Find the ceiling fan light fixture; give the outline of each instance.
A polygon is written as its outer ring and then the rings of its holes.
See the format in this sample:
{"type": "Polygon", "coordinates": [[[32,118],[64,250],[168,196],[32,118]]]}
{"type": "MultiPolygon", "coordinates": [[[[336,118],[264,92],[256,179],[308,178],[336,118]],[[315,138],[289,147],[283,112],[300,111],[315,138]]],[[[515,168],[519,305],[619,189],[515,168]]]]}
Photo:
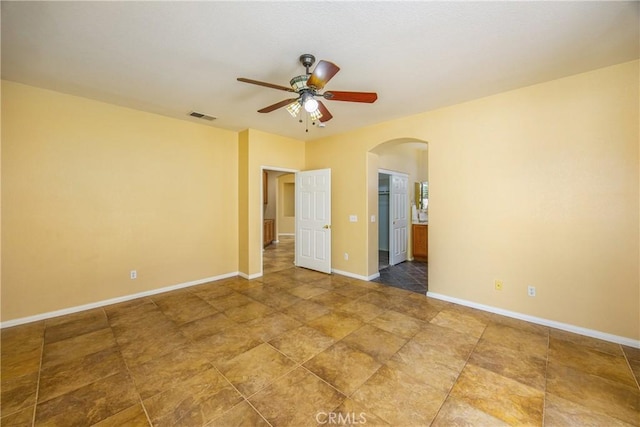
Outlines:
{"type": "Polygon", "coordinates": [[[323,115],[318,108],[314,111],[309,113],[309,115],[312,121],[316,121],[320,119],[323,115]]]}
{"type": "Polygon", "coordinates": [[[300,75],[295,77],[290,80],[290,84],[293,90],[297,92],[301,91],[305,89],[308,89],[307,82],[309,75],[300,75]]]}
{"type": "Polygon", "coordinates": [[[309,113],[312,113],[318,110],[318,101],[317,101],[311,96],[312,97],[308,97],[308,99],[304,101],[304,106],[305,110],[309,113]]]}
{"type": "Polygon", "coordinates": [[[297,100],[287,106],[287,110],[294,118],[297,117],[297,116],[300,111],[302,107],[299,101],[297,100]]]}

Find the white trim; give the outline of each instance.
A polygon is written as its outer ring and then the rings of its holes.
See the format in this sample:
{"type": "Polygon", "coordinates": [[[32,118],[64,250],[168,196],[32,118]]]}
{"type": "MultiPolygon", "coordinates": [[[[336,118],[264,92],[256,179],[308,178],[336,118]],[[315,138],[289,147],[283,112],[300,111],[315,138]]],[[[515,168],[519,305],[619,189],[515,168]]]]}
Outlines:
{"type": "Polygon", "coordinates": [[[334,273],[348,277],[357,279],[365,281],[370,281],[380,276],[380,274],[376,273],[370,276],[365,276],[359,275],[352,273],[335,269],[332,269],[332,273],[334,273]]]}
{"type": "Polygon", "coordinates": [[[6,321],[0,323],[0,329],[47,319],[105,306],[127,301],[143,297],[188,287],[232,277],[238,276],[239,272],[232,272],[216,276],[205,278],[183,283],[133,294],[82,305],[44,313],[6,321]]]}
{"type": "Polygon", "coordinates": [[[402,172],[389,170],[385,169],[380,169],[379,167],[378,172],[380,174],[393,175],[397,175],[409,178],[409,174],[402,172]]]}
{"type": "Polygon", "coordinates": [[[286,168],[263,165],[262,164],[261,169],[266,170],[281,172],[294,173],[300,171],[297,169],[286,168]]]}
{"type": "Polygon", "coordinates": [[[279,236],[295,236],[295,233],[278,233],[279,236]]]}
{"type": "Polygon", "coordinates": [[[250,280],[258,278],[263,276],[263,274],[262,272],[258,273],[255,273],[251,275],[245,274],[247,273],[238,272],[238,276],[239,276],[245,279],[250,280]]]}
{"type": "Polygon", "coordinates": [[[595,330],[555,321],[499,308],[436,293],[431,292],[427,292],[427,297],[429,297],[489,312],[533,323],[558,329],[586,336],[636,348],[640,348],[640,341],[595,330]]]}

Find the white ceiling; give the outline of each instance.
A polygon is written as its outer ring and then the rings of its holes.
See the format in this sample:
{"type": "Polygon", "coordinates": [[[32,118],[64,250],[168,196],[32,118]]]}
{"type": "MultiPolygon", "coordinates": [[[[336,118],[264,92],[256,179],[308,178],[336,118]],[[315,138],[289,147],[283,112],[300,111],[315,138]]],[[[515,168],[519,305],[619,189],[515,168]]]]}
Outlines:
{"type": "Polygon", "coordinates": [[[252,128],[300,139],[308,140],[493,94],[638,58],[639,52],[640,2],[196,2],[1,2],[2,78],[191,121],[210,124],[187,116],[192,109],[218,118],[210,125],[233,130],[252,128]],[[325,101],[334,118],[323,129],[310,127],[309,132],[283,109],[263,115],[256,110],[290,97],[290,93],[235,81],[239,76],[287,86],[290,79],[304,71],[297,58],[305,52],[335,63],[342,69],[327,85],[325,90],[377,91],[379,98],[375,104],[365,104],[325,101]]]}

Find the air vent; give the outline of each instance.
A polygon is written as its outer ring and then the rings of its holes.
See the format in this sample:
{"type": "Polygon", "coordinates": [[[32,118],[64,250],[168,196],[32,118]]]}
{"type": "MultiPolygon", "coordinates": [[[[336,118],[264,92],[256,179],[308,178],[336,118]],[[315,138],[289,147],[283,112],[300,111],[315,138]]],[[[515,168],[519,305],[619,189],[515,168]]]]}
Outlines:
{"type": "Polygon", "coordinates": [[[189,113],[189,116],[205,120],[212,121],[216,119],[216,117],[193,111],[189,113]]]}

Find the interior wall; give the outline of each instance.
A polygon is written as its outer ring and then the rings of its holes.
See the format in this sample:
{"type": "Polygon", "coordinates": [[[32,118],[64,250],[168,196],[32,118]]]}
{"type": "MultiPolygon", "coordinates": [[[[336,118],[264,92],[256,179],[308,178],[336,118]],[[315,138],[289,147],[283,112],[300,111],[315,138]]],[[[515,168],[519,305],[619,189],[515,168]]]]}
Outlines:
{"type": "Polygon", "coordinates": [[[267,176],[267,204],[263,205],[263,219],[272,219],[276,220],[275,223],[277,230],[278,223],[277,219],[278,215],[278,199],[280,196],[278,193],[278,177],[284,173],[279,171],[266,170],[267,176]]]}
{"type": "Polygon", "coordinates": [[[365,256],[366,266],[365,265],[367,278],[372,279],[379,277],[379,243],[378,228],[380,219],[380,215],[378,203],[378,171],[379,167],[378,160],[378,155],[372,152],[366,152],[366,181],[367,189],[366,193],[367,213],[369,217],[366,229],[366,245],[367,251],[365,256]]]}
{"type": "MultiPolygon", "coordinates": [[[[374,173],[367,170],[367,141],[365,137],[359,140],[352,139],[347,135],[306,142],[306,170],[331,168],[332,180],[332,269],[363,277],[368,277],[369,250],[371,239],[369,235],[368,206],[369,200],[374,200],[377,206],[377,195],[372,195],[373,190],[377,193],[377,168],[374,173]],[[350,222],[350,215],[357,215],[357,222],[350,222]],[[344,259],[343,253],[349,253],[348,261],[344,259]]],[[[373,250],[377,251],[377,238],[373,250]]],[[[376,159],[373,163],[378,164],[376,159]]]]}
{"type": "Polygon", "coordinates": [[[228,176],[238,176],[238,142],[236,133],[10,82],[2,81],[2,320],[6,321],[235,272],[238,264],[238,182],[228,176]],[[137,279],[130,280],[130,270],[137,270],[137,279]]]}
{"type": "Polygon", "coordinates": [[[249,214],[250,210],[249,189],[249,130],[245,130],[238,133],[238,225],[238,270],[240,273],[249,271],[249,266],[250,260],[248,248],[249,248],[249,214]]]}
{"type": "Polygon", "coordinates": [[[293,139],[267,133],[252,129],[247,131],[247,149],[246,164],[240,167],[244,169],[246,165],[246,192],[248,201],[247,212],[247,222],[240,225],[241,229],[246,226],[247,234],[247,240],[240,243],[240,251],[247,254],[247,265],[241,265],[240,273],[246,277],[258,277],[262,271],[262,232],[263,228],[262,219],[262,169],[273,169],[300,170],[304,169],[305,153],[305,145],[303,141],[293,139]]]}
{"type": "Polygon", "coordinates": [[[278,183],[279,193],[282,197],[278,200],[279,205],[278,214],[278,233],[282,235],[295,235],[295,174],[289,173],[278,177],[278,183]],[[284,188],[289,185],[289,190],[284,188]],[[288,208],[285,204],[289,204],[288,208]]]}
{"type": "Polygon", "coordinates": [[[374,150],[379,156],[379,167],[382,169],[398,172],[408,175],[409,183],[411,184],[419,180],[421,157],[421,150],[416,149],[416,144],[426,145],[426,143],[415,143],[391,144],[384,144],[378,147],[374,150]]]}
{"type": "Polygon", "coordinates": [[[418,164],[418,173],[415,181],[422,182],[429,182],[429,172],[428,174],[429,166],[429,153],[428,149],[424,150],[420,150],[418,154],[419,163],[418,164]]]}
{"type": "Polygon", "coordinates": [[[335,181],[348,184],[335,187],[333,196],[334,230],[334,266],[360,275],[366,272],[368,248],[356,242],[367,242],[363,223],[348,223],[348,214],[367,215],[368,203],[357,188],[368,188],[364,180],[371,172],[362,170],[372,163],[367,152],[379,144],[400,138],[412,138],[429,141],[430,228],[429,290],[439,294],[629,338],[640,339],[639,233],[639,157],[638,60],[560,79],[310,142],[307,146],[308,166],[331,167],[335,181]],[[527,285],[537,286],[537,297],[527,297],[527,285]],[[505,282],[503,291],[493,290],[496,278],[505,282]],[[348,248],[352,252],[348,263],[338,256],[348,248]]]}

